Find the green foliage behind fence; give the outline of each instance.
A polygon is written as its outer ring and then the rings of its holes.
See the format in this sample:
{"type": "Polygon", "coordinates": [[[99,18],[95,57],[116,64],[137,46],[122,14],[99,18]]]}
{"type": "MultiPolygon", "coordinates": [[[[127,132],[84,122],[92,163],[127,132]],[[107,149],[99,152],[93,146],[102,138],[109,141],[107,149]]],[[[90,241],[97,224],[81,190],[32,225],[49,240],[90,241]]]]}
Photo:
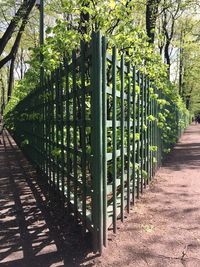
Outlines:
{"type": "Polygon", "coordinates": [[[107,229],[112,223],[114,232],[117,232],[117,219],[124,220],[124,212],[130,210],[130,206],[138,198],[154,175],[164,157],[170,150],[189,122],[189,116],[178,97],[172,98],[171,93],[173,89],[172,85],[166,85],[167,90],[163,91],[159,90],[155,82],[149,80],[148,76],[139,71],[128,59],[126,53],[118,54],[116,48],[112,47],[112,54],[108,53],[106,39],[98,33],[94,33],[90,45],[81,44],[79,52],[73,52],[71,58],[66,58],[57,70],[50,75],[46,77],[42,87],[37,88],[21,101],[14,109],[7,113],[6,118],[7,127],[12,131],[15,138],[34,164],[39,168],[48,180],[49,185],[53,187],[60,197],[61,201],[66,204],[68,211],[72,213],[77,221],[82,223],[83,229],[92,233],[94,242],[94,248],[101,251],[107,240],[107,229]]]}

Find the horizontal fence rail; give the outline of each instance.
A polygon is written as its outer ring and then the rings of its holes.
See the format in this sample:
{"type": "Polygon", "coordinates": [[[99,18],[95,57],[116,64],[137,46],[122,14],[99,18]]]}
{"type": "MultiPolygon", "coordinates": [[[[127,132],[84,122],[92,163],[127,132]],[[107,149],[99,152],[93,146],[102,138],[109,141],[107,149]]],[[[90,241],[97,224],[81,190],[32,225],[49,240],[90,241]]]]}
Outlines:
{"type": "Polygon", "coordinates": [[[107,244],[107,230],[112,226],[113,232],[117,233],[117,220],[124,221],[125,213],[130,211],[130,207],[141,194],[153,177],[167,151],[171,148],[180,136],[188,122],[188,118],[178,112],[176,105],[162,92],[155,87],[148,77],[127,62],[124,54],[118,54],[114,46],[110,55],[107,50],[107,40],[98,33],[94,33],[90,46],[81,43],[79,54],[73,51],[71,58],[66,58],[57,70],[45,78],[42,86],[31,93],[14,108],[7,116],[7,121],[12,129],[15,138],[31,160],[44,175],[48,179],[48,183],[57,193],[64,209],[74,215],[76,221],[82,224],[84,231],[89,231],[93,237],[94,250],[101,252],[103,247],[107,244]],[[163,123],[163,113],[167,119],[163,123]],[[168,125],[177,125],[170,129],[168,125]]]}

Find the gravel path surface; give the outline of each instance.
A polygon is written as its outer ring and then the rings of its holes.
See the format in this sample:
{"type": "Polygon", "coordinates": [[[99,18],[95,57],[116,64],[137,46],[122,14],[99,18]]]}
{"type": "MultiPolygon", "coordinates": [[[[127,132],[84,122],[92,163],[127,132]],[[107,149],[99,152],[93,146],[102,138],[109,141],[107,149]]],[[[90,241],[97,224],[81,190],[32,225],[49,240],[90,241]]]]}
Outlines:
{"type": "Polygon", "coordinates": [[[59,206],[50,204],[48,198],[49,194],[46,184],[37,182],[35,171],[26,160],[10,136],[4,133],[4,144],[0,146],[0,266],[17,267],[47,266],[56,267],[67,266],[71,267],[75,266],[124,267],[128,266],[135,267],[166,267],[170,266],[177,267],[200,267],[200,125],[190,125],[174,149],[156,175],[153,181],[142,197],[132,209],[124,224],[118,223],[118,232],[116,236],[109,234],[108,246],[101,257],[97,257],[90,252],[91,248],[87,247],[88,241],[82,238],[80,229],[73,227],[72,219],[65,216],[59,206]]]}
{"type": "Polygon", "coordinates": [[[128,266],[135,267],[144,267],[148,266],[157,267],[183,267],[200,267],[200,126],[192,124],[186,131],[175,147],[173,151],[168,157],[163,166],[157,173],[155,179],[149,188],[138,202],[127,219],[124,225],[121,225],[116,237],[112,237],[103,255],[94,261],[94,266],[109,267],[107,266],[124,267],[128,266]]]}

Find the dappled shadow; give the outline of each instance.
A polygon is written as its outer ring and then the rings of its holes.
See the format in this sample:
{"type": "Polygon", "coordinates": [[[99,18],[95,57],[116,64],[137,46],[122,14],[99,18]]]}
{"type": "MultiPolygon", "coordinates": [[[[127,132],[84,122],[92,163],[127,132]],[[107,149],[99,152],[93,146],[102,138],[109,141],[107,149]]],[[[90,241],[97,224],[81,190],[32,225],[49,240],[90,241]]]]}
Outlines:
{"type": "MultiPolygon", "coordinates": [[[[49,187],[44,180],[40,176],[36,181],[37,174],[33,168],[24,157],[12,139],[8,135],[4,134],[4,146],[0,144],[0,266],[26,267],[39,266],[45,267],[48,266],[80,266],[84,261],[86,256],[91,250],[91,241],[89,235],[83,235],[82,228],[74,223],[73,218],[68,216],[59,203],[58,197],[54,195],[49,187]]],[[[92,257],[96,257],[92,253],[92,257]]]]}
{"type": "Polygon", "coordinates": [[[186,168],[189,169],[198,169],[200,165],[200,126],[192,124],[194,125],[190,126],[189,130],[186,130],[184,136],[184,140],[187,140],[187,142],[182,142],[182,139],[177,143],[172,152],[168,155],[163,163],[163,166],[171,169],[174,171],[180,171],[186,168]],[[196,136],[196,138],[194,139],[190,139],[190,136],[196,136]],[[196,141],[199,140],[199,143],[196,141]]]}

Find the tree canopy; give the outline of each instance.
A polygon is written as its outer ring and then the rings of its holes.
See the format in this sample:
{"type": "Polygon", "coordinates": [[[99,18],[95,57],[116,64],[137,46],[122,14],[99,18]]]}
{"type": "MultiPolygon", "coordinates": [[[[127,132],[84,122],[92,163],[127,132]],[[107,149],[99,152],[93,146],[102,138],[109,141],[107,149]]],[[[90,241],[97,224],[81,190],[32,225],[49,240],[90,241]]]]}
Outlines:
{"type": "Polygon", "coordinates": [[[1,103],[4,107],[10,96],[13,101],[22,97],[35,87],[38,82],[40,67],[40,55],[43,54],[43,67],[46,72],[50,72],[58,66],[64,54],[70,53],[73,49],[78,47],[80,40],[90,41],[91,32],[100,30],[109,40],[109,46],[116,45],[120,51],[127,50],[130,60],[157,82],[160,87],[165,87],[163,80],[170,79],[174,86],[179,92],[183,100],[193,112],[198,112],[198,97],[199,56],[199,14],[200,8],[197,0],[140,0],[123,0],[119,1],[113,0],[95,0],[91,1],[85,0],[45,0],[45,44],[40,48],[39,41],[39,11],[35,4],[37,0],[26,0],[22,1],[4,0],[0,5],[0,69],[1,80],[0,85],[1,103]]]}

